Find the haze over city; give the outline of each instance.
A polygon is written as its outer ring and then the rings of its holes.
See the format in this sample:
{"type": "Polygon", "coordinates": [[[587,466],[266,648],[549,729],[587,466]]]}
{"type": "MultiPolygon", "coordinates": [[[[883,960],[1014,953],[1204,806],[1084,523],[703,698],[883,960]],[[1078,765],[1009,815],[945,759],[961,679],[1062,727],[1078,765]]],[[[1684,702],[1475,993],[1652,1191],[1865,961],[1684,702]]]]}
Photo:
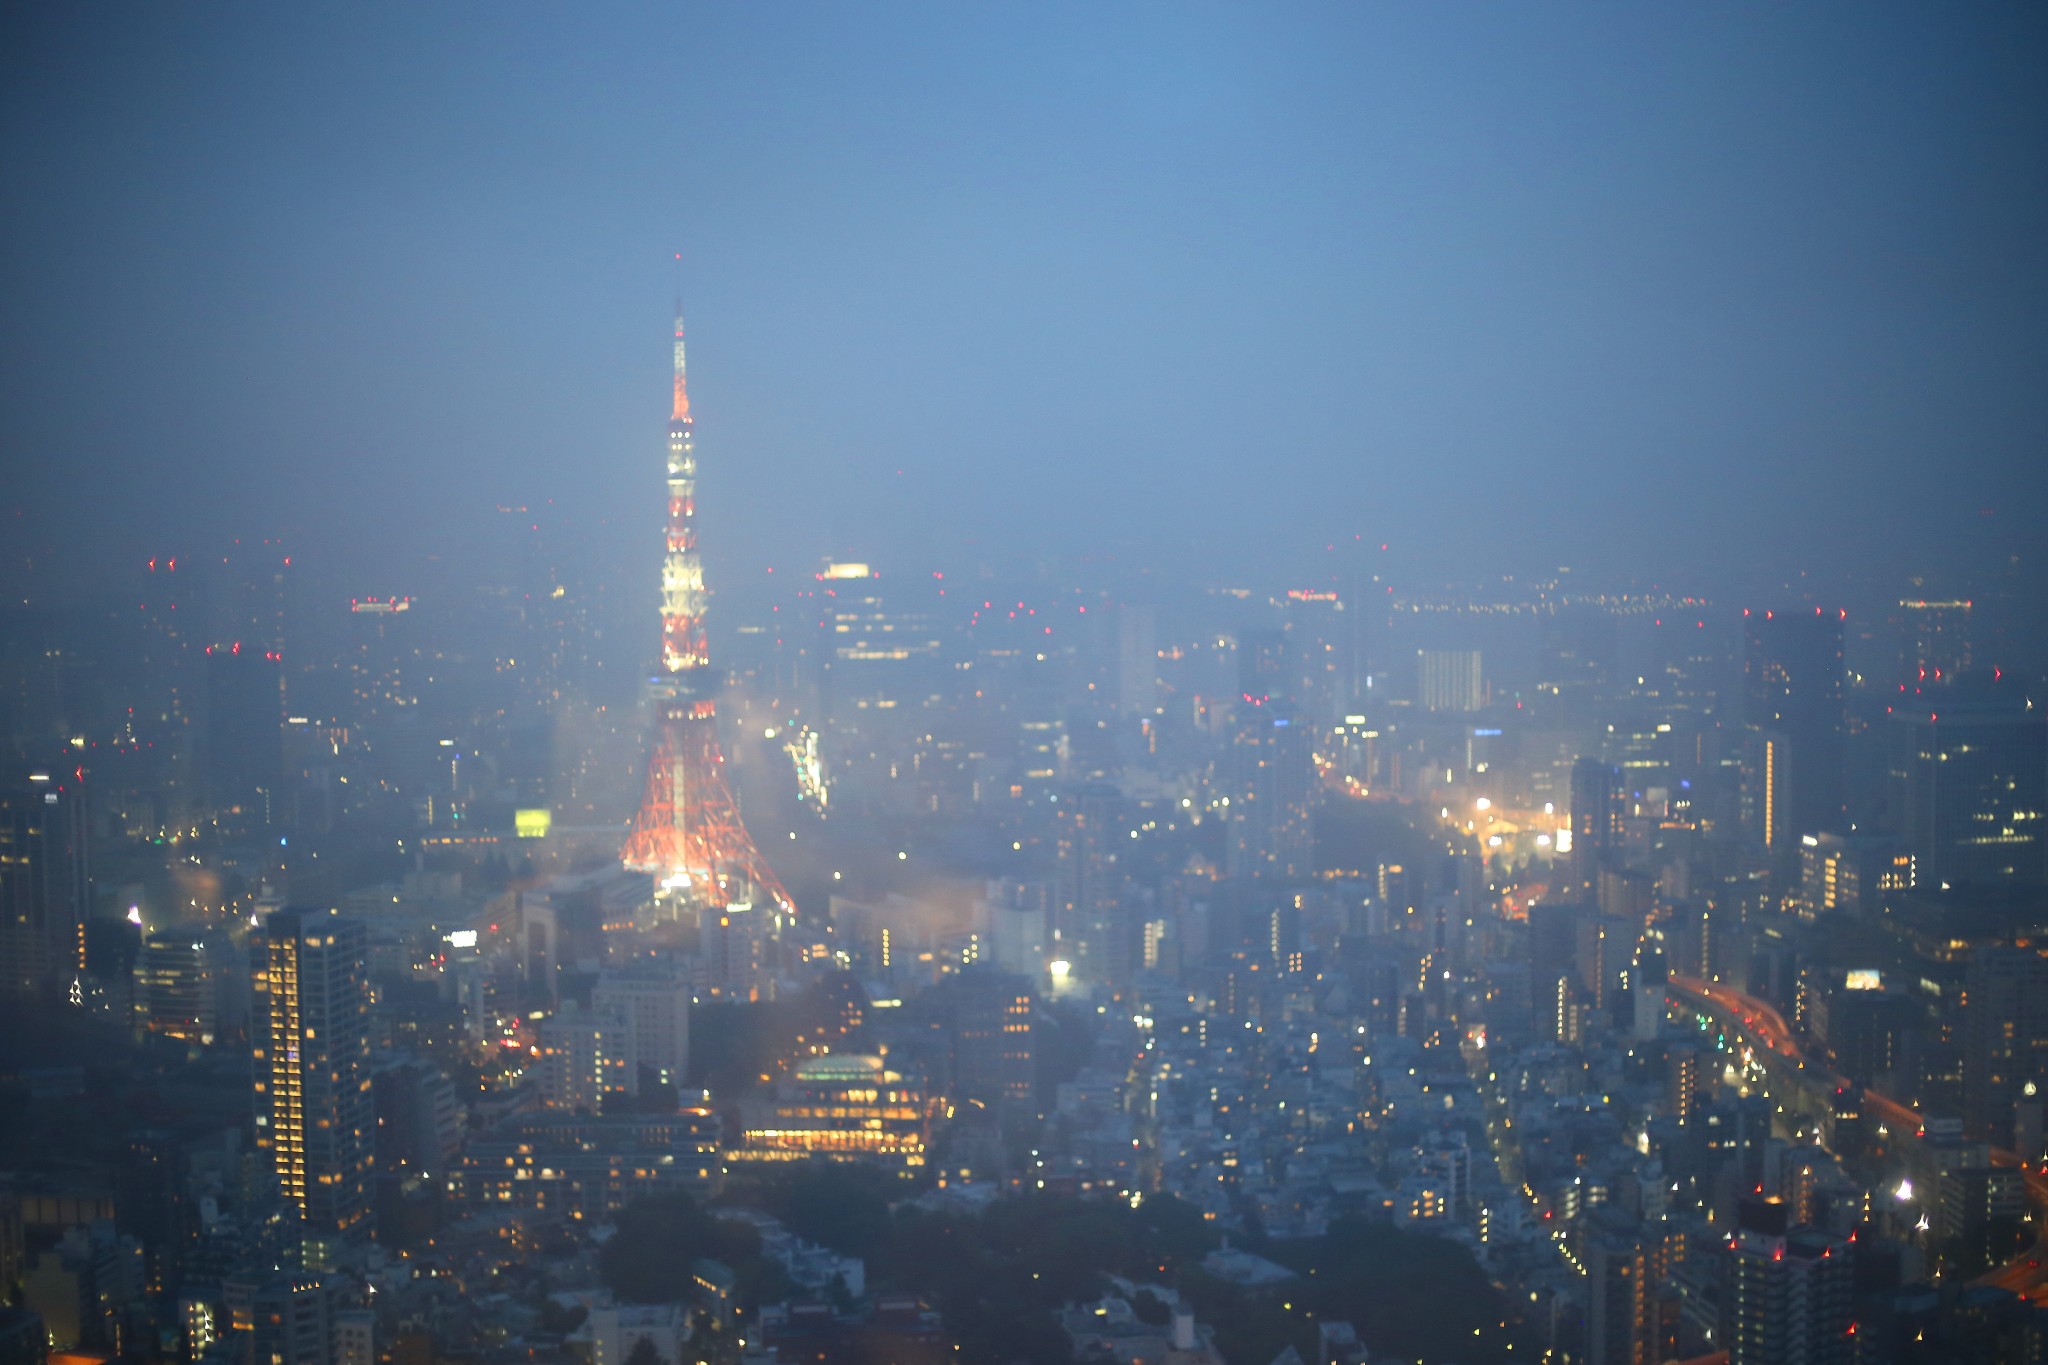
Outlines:
{"type": "Polygon", "coordinates": [[[2032,1365],[2048,1357],[2048,20],[2039,6],[629,5],[12,6],[0,22],[0,1166],[0,1365],[2032,1365]]]}
{"type": "Polygon", "coordinates": [[[1559,565],[1726,594],[1813,573],[1860,577],[1904,554],[1913,569],[1979,569],[1996,550],[2040,550],[2048,197],[2041,180],[2041,17],[2024,6],[1508,10],[1305,5],[1283,18],[1229,7],[790,7],[769,12],[621,5],[573,21],[542,9],[26,8],[8,18],[5,413],[31,542],[98,562],[112,539],[278,529],[353,570],[478,530],[497,503],[555,503],[578,529],[646,525],[634,496],[659,358],[645,347],[679,284],[700,346],[697,376],[725,518],[708,543],[729,591],[832,552],[939,568],[1117,554],[1183,576],[1315,573],[1324,543],[1390,539],[1416,577],[1474,579],[1559,565]],[[87,469],[108,493],[75,496],[87,469]]]}

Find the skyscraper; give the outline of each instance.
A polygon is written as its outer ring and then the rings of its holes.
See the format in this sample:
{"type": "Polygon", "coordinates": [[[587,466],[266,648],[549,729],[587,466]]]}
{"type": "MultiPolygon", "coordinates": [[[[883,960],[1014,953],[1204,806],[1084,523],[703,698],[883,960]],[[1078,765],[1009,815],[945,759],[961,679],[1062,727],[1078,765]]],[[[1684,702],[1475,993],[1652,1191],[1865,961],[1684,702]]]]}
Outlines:
{"type": "Polygon", "coordinates": [[[1614,765],[1597,758],[1581,757],[1573,763],[1570,782],[1571,857],[1577,897],[1589,903],[1595,898],[1601,869],[1617,865],[1622,845],[1624,808],[1621,770],[1614,765]]]}
{"type": "Polygon", "coordinates": [[[1966,973],[1961,1005],[1964,1120],[1972,1137],[2002,1146],[2012,1146],[2014,1110],[2024,1095],[2048,1085],[2048,958],[2034,947],[1981,946],[1973,951],[1966,973]]]}
{"type": "Polygon", "coordinates": [[[1226,848],[1226,870],[1231,877],[1287,881],[1314,875],[1312,811],[1316,777],[1309,728],[1298,723],[1293,708],[1283,703],[1246,698],[1242,704],[1226,762],[1229,825],[1226,848]]]}
{"type": "Polygon", "coordinates": [[[1972,667],[1973,658],[1971,620],[1972,602],[1964,599],[1936,599],[1913,597],[1899,600],[1895,616],[1900,649],[1899,681],[1909,689],[1937,686],[1955,680],[1972,667]]]}
{"type": "Polygon", "coordinates": [[[2048,881],[2048,716],[2030,705],[2024,692],[1999,682],[1972,679],[1946,689],[1938,698],[1921,697],[1892,715],[1889,814],[1912,859],[1915,884],[1923,887],[2008,885],[2039,886],[2048,881]]]}
{"type": "Polygon", "coordinates": [[[361,924],[316,910],[286,909],[273,912],[262,924],[252,950],[257,1007],[253,1026],[257,1143],[269,1155],[276,1191],[312,1235],[367,1236],[372,1226],[374,1138],[369,1022],[371,995],[366,966],[367,936],[361,924]]]}
{"type": "Polygon", "coordinates": [[[21,783],[0,786],[0,991],[22,995],[67,988],[85,968],[85,924],[90,905],[90,871],[85,801],[80,773],[35,769],[21,783]]]}
{"type": "Polygon", "coordinates": [[[1137,949],[1135,929],[1126,927],[1122,904],[1122,872],[1119,866],[1119,822],[1123,801],[1118,788],[1106,783],[1091,783],[1065,793],[1056,803],[1055,954],[1069,962],[1077,973],[1096,983],[1122,982],[1133,967],[1137,949]]]}
{"type": "Polygon", "coordinates": [[[1785,761],[1773,776],[1773,787],[1782,792],[1789,829],[1792,834],[1841,832],[1844,809],[1845,680],[1842,612],[1815,608],[1811,615],[1802,611],[1752,613],[1746,618],[1744,658],[1746,721],[1754,730],[1784,735],[1785,761]]]}

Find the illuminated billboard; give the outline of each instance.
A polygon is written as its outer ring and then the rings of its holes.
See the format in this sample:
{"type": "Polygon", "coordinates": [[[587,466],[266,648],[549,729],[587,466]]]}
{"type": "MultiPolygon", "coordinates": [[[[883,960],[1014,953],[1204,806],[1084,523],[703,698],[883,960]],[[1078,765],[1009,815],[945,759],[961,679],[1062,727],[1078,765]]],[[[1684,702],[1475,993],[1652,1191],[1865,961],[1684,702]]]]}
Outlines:
{"type": "Polygon", "coordinates": [[[515,830],[517,837],[522,839],[533,838],[543,838],[550,832],[552,820],[551,811],[544,808],[537,809],[519,809],[515,811],[515,830]]]}
{"type": "Polygon", "coordinates": [[[1846,973],[1845,988],[1852,991],[1875,990],[1882,990],[1882,975],[1879,969],[1852,969],[1846,973]]]}

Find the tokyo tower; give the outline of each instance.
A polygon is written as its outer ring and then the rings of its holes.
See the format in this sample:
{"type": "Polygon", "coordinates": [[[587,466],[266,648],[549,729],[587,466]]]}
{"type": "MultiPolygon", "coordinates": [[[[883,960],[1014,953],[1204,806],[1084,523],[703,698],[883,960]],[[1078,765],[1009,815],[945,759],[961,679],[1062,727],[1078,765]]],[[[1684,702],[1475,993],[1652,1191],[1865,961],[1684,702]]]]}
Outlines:
{"type": "Polygon", "coordinates": [[[666,540],[662,574],[660,667],[649,685],[655,732],[644,797],[620,856],[629,868],[653,873],[661,887],[695,899],[733,902],[765,896],[785,911],[794,909],[789,895],[767,865],[744,827],[724,775],[725,758],[718,738],[705,626],[706,597],[695,529],[695,463],[692,419],[686,384],[684,329],[679,302],[675,326],[674,401],[668,436],[666,540]]]}

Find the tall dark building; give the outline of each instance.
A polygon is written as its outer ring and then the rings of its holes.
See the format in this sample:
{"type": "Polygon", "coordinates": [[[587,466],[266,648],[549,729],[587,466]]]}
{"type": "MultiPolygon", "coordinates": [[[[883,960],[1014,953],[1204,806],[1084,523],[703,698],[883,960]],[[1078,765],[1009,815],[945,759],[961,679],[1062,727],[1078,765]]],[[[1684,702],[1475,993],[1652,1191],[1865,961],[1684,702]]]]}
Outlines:
{"type": "Polygon", "coordinates": [[[2011,1147],[2015,1107],[2030,1088],[2037,1092],[2048,1083],[2048,958],[2035,948],[1986,946],[1975,950],[1968,965],[1961,1003],[1964,1120],[1972,1137],[2011,1147]]]}
{"type": "Polygon", "coordinates": [[[1894,617],[1900,649],[1898,681],[1910,689],[1937,686],[1963,676],[1972,666],[1974,654],[1971,625],[1972,602],[1965,599],[1901,598],[1894,617]]]}
{"type": "Polygon", "coordinates": [[[85,927],[91,904],[88,830],[83,783],[78,773],[35,769],[19,782],[0,786],[0,992],[33,994],[66,989],[85,968],[85,927]]]}
{"type": "Polygon", "coordinates": [[[252,951],[256,1006],[253,1024],[257,1145],[268,1156],[278,1196],[298,1215],[309,1235],[366,1236],[372,1228],[374,1177],[374,1120],[370,1049],[370,988],[367,972],[367,936],[362,924],[315,910],[287,909],[273,912],[262,925],[252,951]]]}
{"type": "Polygon", "coordinates": [[[1297,689],[1299,671],[1293,665],[1286,635],[1283,630],[1262,628],[1241,632],[1237,645],[1238,680],[1241,693],[1248,701],[1278,697],[1294,700],[1297,689]]]}
{"type": "Polygon", "coordinates": [[[1774,789],[1783,796],[1785,825],[1793,835],[1841,831],[1844,815],[1845,673],[1843,655],[1843,613],[1815,608],[1811,614],[1802,611],[1751,613],[1746,620],[1744,657],[1746,721],[1756,731],[1784,736],[1784,762],[1773,776],[1774,789]]]}
{"type": "Polygon", "coordinates": [[[1891,718],[1889,815],[1911,858],[1914,884],[1923,887],[2004,885],[2039,886],[2048,880],[2048,714],[2032,706],[2019,688],[1976,680],[1916,698],[1912,709],[1900,708],[1891,718]]]}
{"type": "Polygon", "coordinates": [[[1582,757],[1573,762],[1570,784],[1570,825],[1572,836],[1571,856],[1578,897],[1589,902],[1594,898],[1601,869],[1618,864],[1625,807],[1621,769],[1598,758],[1582,757]]]}
{"type": "Polygon", "coordinates": [[[234,641],[209,646],[205,652],[206,707],[201,750],[210,804],[221,814],[237,813],[242,827],[270,825],[281,813],[279,798],[282,782],[283,672],[280,652],[234,641]]]}
{"type": "Polygon", "coordinates": [[[1095,983],[1124,982],[1134,966],[1138,947],[1135,927],[1126,924],[1122,903],[1122,873],[1119,866],[1121,794],[1112,784],[1092,783],[1067,792],[1056,803],[1056,889],[1054,931],[1056,955],[1069,962],[1074,972],[1095,983]]]}
{"type": "Polygon", "coordinates": [[[992,1107],[1011,1107],[1029,1114],[1034,1096],[1035,1068],[1032,1020],[1036,1004],[1029,980],[1020,975],[975,967],[950,978],[941,989],[951,1038],[951,1072],[949,1097],[957,1103],[974,1099],[992,1107]]]}
{"type": "Polygon", "coordinates": [[[1561,720],[1568,725],[1591,722],[1601,703],[1610,693],[1618,648],[1618,619],[1604,608],[1586,605],[1563,606],[1543,618],[1541,630],[1541,675],[1538,692],[1553,697],[1561,720]]]}
{"type": "Polygon", "coordinates": [[[1850,1243],[1813,1230],[1790,1227],[1790,1209],[1781,1198],[1745,1198],[1739,1211],[1727,1300],[1729,1365],[1846,1365],[1855,1358],[1856,1337],[1850,1330],[1853,1319],[1853,1268],[1850,1243]]]}
{"type": "Polygon", "coordinates": [[[1275,702],[1243,702],[1226,762],[1229,825],[1225,869],[1231,877],[1279,881],[1301,880],[1314,875],[1312,812],[1316,778],[1310,730],[1286,704],[1275,702]]]}

